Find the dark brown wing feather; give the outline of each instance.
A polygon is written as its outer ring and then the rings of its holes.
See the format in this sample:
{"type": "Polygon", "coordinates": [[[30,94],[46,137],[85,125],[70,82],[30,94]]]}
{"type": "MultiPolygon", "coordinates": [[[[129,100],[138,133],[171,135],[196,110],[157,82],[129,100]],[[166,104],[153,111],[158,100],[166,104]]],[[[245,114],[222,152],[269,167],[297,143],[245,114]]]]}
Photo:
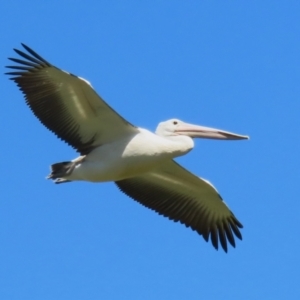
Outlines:
{"type": "Polygon", "coordinates": [[[9,58],[18,65],[6,67],[17,71],[5,73],[12,76],[10,79],[16,83],[25,96],[26,102],[36,116],[43,124],[60,138],[65,141],[83,155],[88,153],[96,147],[125,135],[135,133],[135,127],[130,124],[105,103],[101,97],[97,95],[90,85],[84,80],[80,78],[56,68],[27,46],[22,44],[28,54],[14,48],[15,52],[25,59],[9,58]]]}
{"type": "Polygon", "coordinates": [[[173,161],[170,161],[165,164],[153,172],[137,177],[127,179],[116,182],[117,186],[126,194],[141,204],[174,221],[178,221],[198,232],[207,242],[210,238],[214,247],[218,249],[219,242],[226,253],[227,251],[227,241],[235,248],[234,232],[237,238],[242,239],[239,229],[243,227],[223,201],[217,192],[211,185],[192,174],[173,161]]]}

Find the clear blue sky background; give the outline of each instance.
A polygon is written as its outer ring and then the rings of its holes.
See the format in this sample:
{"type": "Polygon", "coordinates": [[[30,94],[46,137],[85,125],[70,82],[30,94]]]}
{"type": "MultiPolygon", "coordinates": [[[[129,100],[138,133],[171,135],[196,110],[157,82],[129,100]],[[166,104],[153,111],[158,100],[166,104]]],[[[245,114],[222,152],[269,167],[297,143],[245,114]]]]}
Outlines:
{"type": "Polygon", "coordinates": [[[77,154],[41,125],[26,106],[20,92],[7,76],[1,75],[1,149],[0,250],[0,299],[60,300],[67,299],[300,299],[299,269],[300,263],[299,213],[300,209],[299,167],[300,87],[300,1],[57,1],[2,1],[0,5],[1,66],[9,65],[8,57],[15,57],[12,48],[20,48],[20,42],[27,44],[55,65],[87,79],[109,104],[133,124],[153,130],[159,122],[175,117],[188,122],[220,128],[251,136],[250,141],[233,142],[198,140],[194,151],[177,160],[193,172],[209,180],[216,186],[227,203],[244,225],[242,242],[238,241],[236,249],[230,248],[228,254],[216,250],[200,236],[181,225],[170,221],[141,206],[119,192],[113,183],[100,184],[82,183],[55,185],[45,179],[51,163],[72,159],[77,154]]]}

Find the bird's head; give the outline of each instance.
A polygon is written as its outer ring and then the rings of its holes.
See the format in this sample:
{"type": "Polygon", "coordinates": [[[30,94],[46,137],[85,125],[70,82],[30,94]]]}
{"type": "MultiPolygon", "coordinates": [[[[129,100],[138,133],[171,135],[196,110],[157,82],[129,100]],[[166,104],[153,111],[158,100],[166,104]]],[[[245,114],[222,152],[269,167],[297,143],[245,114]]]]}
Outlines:
{"type": "Polygon", "coordinates": [[[167,137],[182,135],[191,137],[192,138],[220,139],[228,140],[232,140],[249,139],[249,137],[247,136],[237,134],[213,128],[190,124],[184,122],[177,119],[172,119],[167,121],[159,123],[155,133],[160,136],[167,137]]]}

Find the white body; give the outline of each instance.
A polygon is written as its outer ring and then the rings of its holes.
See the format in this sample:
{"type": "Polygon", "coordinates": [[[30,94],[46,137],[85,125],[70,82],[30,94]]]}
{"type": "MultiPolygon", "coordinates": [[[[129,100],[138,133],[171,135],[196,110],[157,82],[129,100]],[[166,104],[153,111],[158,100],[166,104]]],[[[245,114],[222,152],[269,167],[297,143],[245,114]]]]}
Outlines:
{"type": "Polygon", "coordinates": [[[104,145],[93,150],[85,157],[82,163],[78,164],[71,174],[65,179],[72,180],[81,180],[94,182],[117,181],[127,178],[137,176],[143,173],[148,172],[154,169],[164,161],[183,155],[190,151],[193,147],[194,143],[192,139],[186,136],[177,136],[173,138],[169,138],[161,137],[145,129],[139,128],[137,134],[126,136],[120,139],[104,145]]]}

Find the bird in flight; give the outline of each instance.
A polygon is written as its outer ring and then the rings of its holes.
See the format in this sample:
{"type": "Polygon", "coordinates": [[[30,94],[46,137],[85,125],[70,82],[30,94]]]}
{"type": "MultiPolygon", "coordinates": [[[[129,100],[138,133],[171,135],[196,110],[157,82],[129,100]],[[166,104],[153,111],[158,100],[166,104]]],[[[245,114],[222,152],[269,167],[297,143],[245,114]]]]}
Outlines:
{"type": "Polygon", "coordinates": [[[26,52],[13,49],[21,58],[9,58],[15,65],[6,67],[14,70],[7,73],[23,93],[27,104],[38,119],[44,125],[58,137],[74,148],[81,155],[74,160],[56,163],[51,166],[51,174],[47,177],[57,183],[65,183],[73,181],[105,182],[113,180],[121,191],[141,204],[176,222],[180,222],[199,233],[206,242],[210,239],[214,248],[218,249],[219,243],[227,253],[227,241],[235,248],[235,237],[242,239],[240,229],[242,225],[224,202],[218,192],[209,182],[194,175],[174,161],[176,157],[184,155],[194,148],[193,138],[201,138],[231,140],[247,139],[249,137],[217,129],[185,123],[177,119],[173,119],[159,123],[155,133],[132,125],[115,111],[97,94],[88,81],[58,68],[47,61],[27,46],[22,44],[26,52]]]}

